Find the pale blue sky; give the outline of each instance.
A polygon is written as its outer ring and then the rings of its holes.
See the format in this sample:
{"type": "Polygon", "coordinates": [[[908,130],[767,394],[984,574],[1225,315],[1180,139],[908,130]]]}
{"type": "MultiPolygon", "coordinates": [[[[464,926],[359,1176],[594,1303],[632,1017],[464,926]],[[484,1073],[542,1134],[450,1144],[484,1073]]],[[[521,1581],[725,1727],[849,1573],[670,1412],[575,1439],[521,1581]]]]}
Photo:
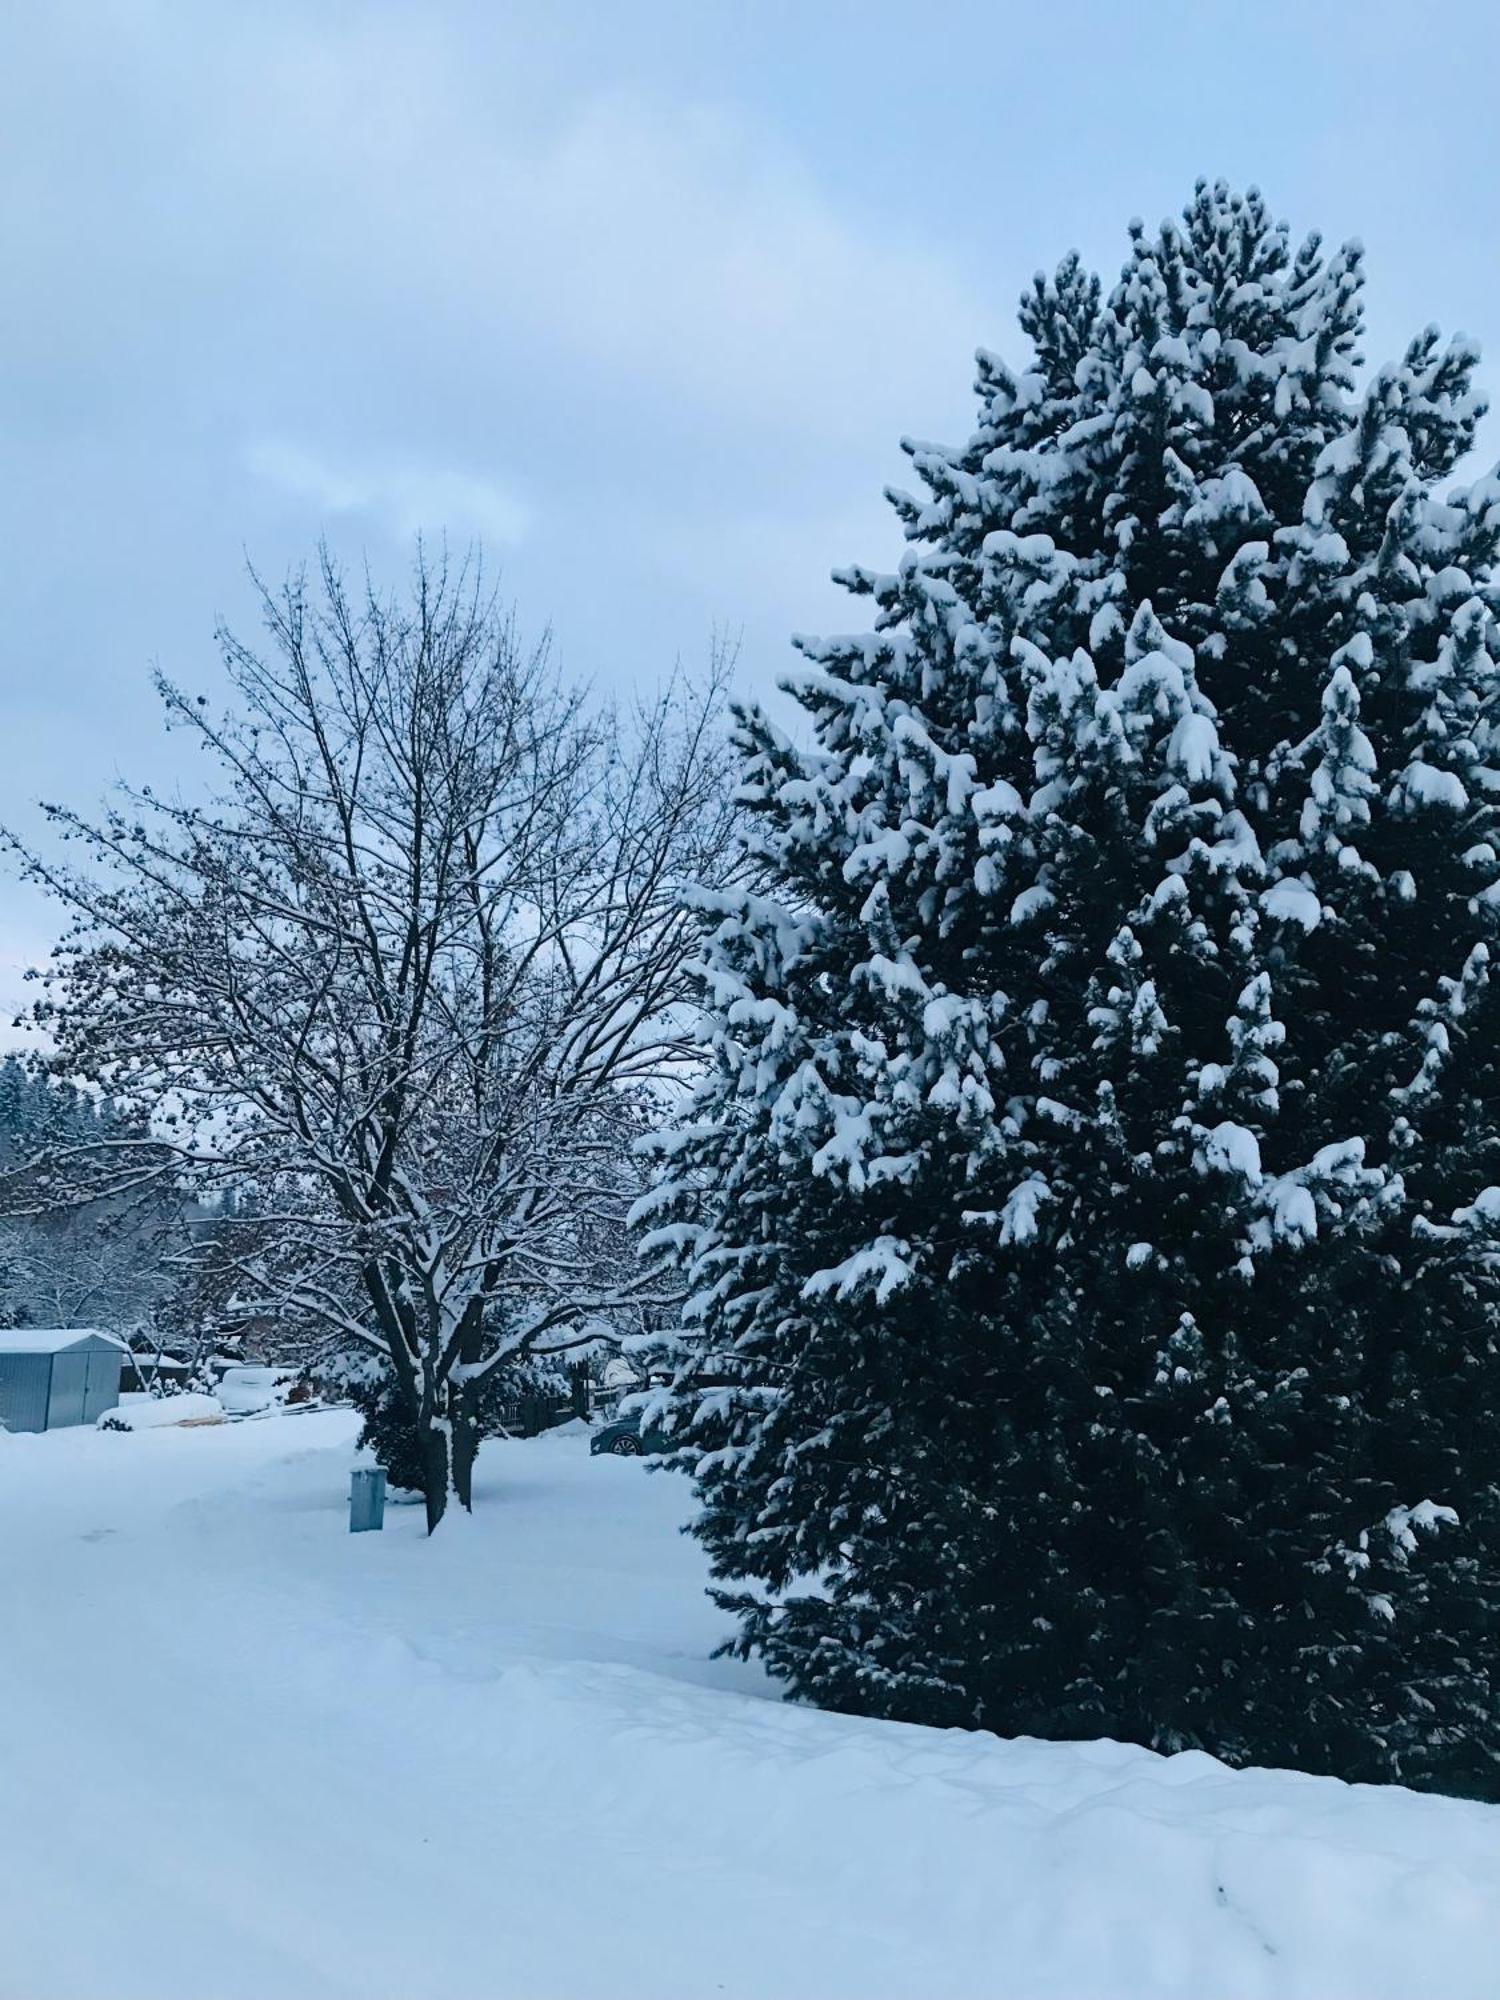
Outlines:
{"type": "MultiPolygon", "coordinates": [[[[529,626],[554,625],[566,669],[610,686],[705,658],[715,627],[743,635],[742,680],[766,686],[786,660],[788,631],[845,622],[826,572],[836,562],[893,560],[898,544],[878,489],[903,471],[897,437],[964,433],[973,347],[1016,351],[1012,302],[1032,271],[1073,247],[1113,274],[1129,216],[1174,211],[1200,172],[1259,183],[1296,228],[1363,236],[1369,251],[1372,355],[1431,318],[1500,350],[1500,150],[1494,116],[1500,9],[1459,3],[1431,15],[1379,4],[883,4],[612,0],[607,4],[314,4],[314,0],[0,0],[0,575],[0,817],[31,828],[38,794],[92,801],[119,770],[160,782],[173,774],[147,682],[151,664],[211,689],[215,615],[249,625],[244,553],[274,576],[322,534],[393,579],[404,573],[413,529],[483,538],[529,626]]],[[[0,882],[0,1006],[50,934],[46,911],[0,882]]]]}

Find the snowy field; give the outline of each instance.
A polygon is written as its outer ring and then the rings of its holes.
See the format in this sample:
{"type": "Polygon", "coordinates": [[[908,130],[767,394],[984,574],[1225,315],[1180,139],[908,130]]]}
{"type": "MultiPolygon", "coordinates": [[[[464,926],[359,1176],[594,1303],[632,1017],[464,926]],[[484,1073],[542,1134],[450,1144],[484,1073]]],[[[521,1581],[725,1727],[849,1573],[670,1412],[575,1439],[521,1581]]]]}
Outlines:
{"type": "Polygon", "coordinates": [[[678,2000],[991,2000],[1262,1996],[1285,2000],[1491,2000],[1500,1988],[1500,1810],[1278,1773],[1231,1774],[1203,1755],[1166,1759],[1110,1744],[1059,1746],[861,1722],[779,1705],[754,1670],[706,1658],[721,1623],[701,1594],[698,1552],[675,1532],[686,1492],[630,1461],[591,1460],[577,1436],[487,1448],[477,1514],[424,1543],[418,1510],[391,1509],[382,1535],[344,1532],[353,1416],[327,1412],[183,1431],[0,1438],[0,1993],[11,2000],[678,2000]]]}

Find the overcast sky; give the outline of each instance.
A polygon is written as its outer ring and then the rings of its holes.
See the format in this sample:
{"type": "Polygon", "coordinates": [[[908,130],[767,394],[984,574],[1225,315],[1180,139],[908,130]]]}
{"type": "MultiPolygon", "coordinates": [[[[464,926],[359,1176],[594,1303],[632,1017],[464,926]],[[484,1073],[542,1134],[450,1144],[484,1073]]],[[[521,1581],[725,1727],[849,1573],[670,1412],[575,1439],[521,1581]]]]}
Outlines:
{"type": "MultiPolygon", "coordinates": [[[[1408,5],[1051,0],[1042,5],[719,0],[404,0],[400,6],[313,0],[0,0],[0,579],[0,819],[34,829],[38,796],[92,802],[119,772],[159,783],[173,774],[148,681],[152,666],[211,690],[216,618],[253,626],[244,559],[276,577],[320,537],[397,581],[416,530],[483,542],[529,627],[553,626],[568,671],[619,686],[706,658],[716,629],[742,637],[742,682],[768,687],[787,659],[787,633],[844,622],[831,565],[894,560],[899,540],[878,493],[903,468],[897,437],[966,435],[973,347],[1016,353],[1013,300],[1034,269],[1073,247],[1113,274],[1129,217],[1175,211],[1200,172],[1259,183],[1292,225],[1368,244],[1372,355],[1434,318],[1500,353],[1500,152],[1494,106],[1500,11],[1488,0],[1423,15],[1408,5]]],[[[34,897],[0,880],[0,1007],[20,997],[17,967],[46,948],[51,918],[34,897]]]]}

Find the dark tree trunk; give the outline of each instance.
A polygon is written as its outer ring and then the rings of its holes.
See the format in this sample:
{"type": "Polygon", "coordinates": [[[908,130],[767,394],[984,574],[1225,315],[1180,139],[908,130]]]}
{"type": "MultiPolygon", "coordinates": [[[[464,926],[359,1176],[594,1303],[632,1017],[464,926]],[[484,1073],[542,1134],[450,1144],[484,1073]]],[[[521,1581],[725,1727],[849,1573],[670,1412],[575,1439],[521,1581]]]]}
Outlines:
{"type": "Polygon", "coordinates": [[[434,1358],[443,1352],[442,1332],[434,1306],[425,1321],[412,1309],[398,1318],[389,1304],[392,1291],[377,1268],[366,1278],[377,1304],[384,1303],[392,1320],[391,1359],[411,1416],[419,1459],[429,1535],[435,1531],[454,1497],[466,1511],[472,1511],[472,1474],[480,1440],[477,1412],[480,1391],[466,1373],[482,1355],[482,1305],[475,1301],[463,1330],[458,1355],[461,1379],[457,1382],[434,1358]]]}
{"type": "Polygon", "coordinates": [[[478,1429],[468,1405],[468,1397],[454,1398],[451,1477],[453,1492],[466,1510],[472,1511],[472,1475],[479,1444],[478,1429]]]}
{"type": "Polygon", "coordinates": [[[428,1533],[434,1533],[447,1508],[449,1493],[449,1458],[447,1437],[443,1429],[428,1421],[421,1427],[421,1450],[424,1478],[424,1495],[428,1533]]]}
{"type": "Polygon", "coordinates": [[[428,1531],[431,1535],[443,1518],[451,1499],[455,1499],[468,1512],[472,1507],[472,1473],[479,1440],[468,1393],[454,1388],[448,1381],[426,1381],[417,1417],[428,1531]]]}

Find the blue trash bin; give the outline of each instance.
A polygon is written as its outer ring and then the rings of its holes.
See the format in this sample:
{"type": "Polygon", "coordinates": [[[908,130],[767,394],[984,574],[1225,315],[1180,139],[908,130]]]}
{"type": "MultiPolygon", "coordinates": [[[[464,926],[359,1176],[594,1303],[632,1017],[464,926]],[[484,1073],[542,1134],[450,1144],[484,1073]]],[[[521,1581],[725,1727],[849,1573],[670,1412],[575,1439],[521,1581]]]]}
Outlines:
{"type": "Polygon", "coordinates": [[[378,1468],[356,1468],[351,1475],[350,1508],[350,1531],[354,1533],[382,1529],[386,1487],[386,1473],[378,1468]]]}

